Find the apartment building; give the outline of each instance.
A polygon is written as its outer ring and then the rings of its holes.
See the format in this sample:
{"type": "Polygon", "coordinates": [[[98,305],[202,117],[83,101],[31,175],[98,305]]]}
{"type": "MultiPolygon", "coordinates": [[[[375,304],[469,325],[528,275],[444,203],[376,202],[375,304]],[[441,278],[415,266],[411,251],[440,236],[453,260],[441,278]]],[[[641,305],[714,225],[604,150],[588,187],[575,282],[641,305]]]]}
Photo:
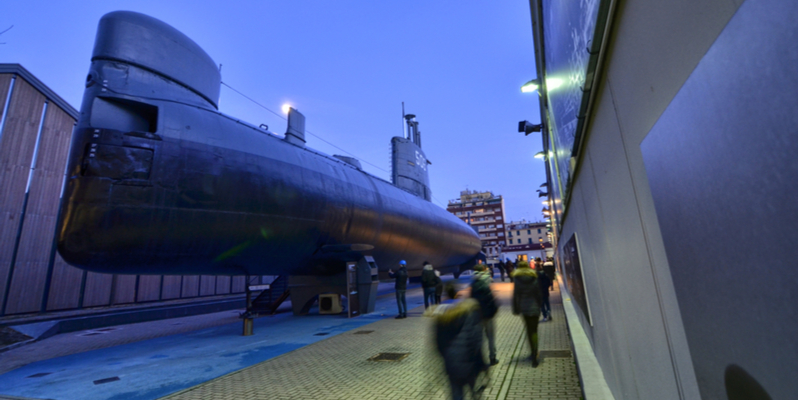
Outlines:
{"type": "Polygon", "coordinates": [[[481,239],[484,252],[487,256],[487,264],[496,264],[505,243],[504,201],[502,195],[496,195],[490,191],[483,192],[463,190],[458,199],[448,201],[447,210],[455,215],[476,229],[481,239]]]}

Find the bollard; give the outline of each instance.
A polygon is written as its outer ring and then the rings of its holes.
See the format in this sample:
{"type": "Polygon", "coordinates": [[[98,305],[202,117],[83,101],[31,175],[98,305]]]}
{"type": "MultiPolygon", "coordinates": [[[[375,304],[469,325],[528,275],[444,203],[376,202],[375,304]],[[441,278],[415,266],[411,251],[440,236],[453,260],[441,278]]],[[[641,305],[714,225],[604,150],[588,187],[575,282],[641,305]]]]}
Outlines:
{"type": "Polygon", "coordinates": [[[246,317],[244,318],[243,319],[243,336],[251,336],[253,333],[253,318],[251,317],[246,317]]]}

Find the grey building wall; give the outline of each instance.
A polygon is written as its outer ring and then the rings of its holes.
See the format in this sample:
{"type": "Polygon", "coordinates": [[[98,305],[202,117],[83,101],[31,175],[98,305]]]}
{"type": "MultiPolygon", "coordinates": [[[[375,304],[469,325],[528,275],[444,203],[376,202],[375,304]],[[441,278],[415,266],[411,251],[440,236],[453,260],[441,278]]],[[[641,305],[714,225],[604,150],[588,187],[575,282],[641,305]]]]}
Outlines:
{"type": "Polygon", "coordinates": [[[559,237],[561,247],[575,233],[579,242],[586,294],[590,305],[592,322],[579,314],[613,394],[617,399],[726,399],[726,367],[736,363],[774,398],[797,398],[797,19],[797,2],[711,0],[702,2],[644,0],[617,2],[604,72],[574,176],[572,191],[559,237]],[[730,224],[741,221],[755,224],[758,235],[746,228],[731,233],[730,224]],[[744,258],[739,250],[745,242],[754,254],[744,258]],[[748,186],[754,195],[736,196],[748,186]],[[760,162],[737,162],[747,156],[760,162]],[[740,82],[761,76],[745,85],[740,82]],[[753,108],[759,101],[767,106],[753,108]]]}

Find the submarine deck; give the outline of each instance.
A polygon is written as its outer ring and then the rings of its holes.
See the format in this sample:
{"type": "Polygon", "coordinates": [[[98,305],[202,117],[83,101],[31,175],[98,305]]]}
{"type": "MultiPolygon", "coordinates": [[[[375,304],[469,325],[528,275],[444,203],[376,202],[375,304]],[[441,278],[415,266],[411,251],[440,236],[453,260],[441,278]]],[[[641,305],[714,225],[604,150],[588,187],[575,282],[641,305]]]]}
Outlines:
{"type": "MultiPolygon", "coordinates": [[[[349,319],[343,314],[295,317],[289,311],[255,319],[253,336],[241,336],[242,323],[238,316],[240,310],[119,326],[112,329],[65,333],[0,354],[0,398],[59,399],[350,399],[449,399],[449,385],[432,342],[431,319],[423,317],[422,291],[418,284],[409,285],[407,297],[410,310],[408,319],[397,320],[394,291],[391,283],[381,283],[375,313],[349,319]],[[369,361],[379,353],[409,353],[399,361],[369,361]]],[[[488,399],[520,399],[525,398],[578,399],[584,396],[574,358],[560,288],[551,293],[552,321],[539,323],[540,367],[532,369],[522,321],[510,312],[512,283],[498,281],[491,286],[502,305],[495,320],[496,344],[500,363],[490,369],[488,386],[481,397],[488,399]]],[[[469,284],[469,276],[454,280],[462,288],[469,284]]]]}

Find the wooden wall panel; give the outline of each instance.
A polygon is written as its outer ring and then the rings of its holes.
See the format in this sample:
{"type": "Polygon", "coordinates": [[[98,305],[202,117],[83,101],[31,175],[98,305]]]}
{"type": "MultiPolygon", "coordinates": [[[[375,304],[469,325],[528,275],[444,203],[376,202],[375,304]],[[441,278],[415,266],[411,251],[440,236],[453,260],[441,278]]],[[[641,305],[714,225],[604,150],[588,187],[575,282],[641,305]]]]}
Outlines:
{"type": "Polygon", "coordinates": [[[229,294],[230,292],[231,276],[216,276],[216,290],[215,294],[219,295],[222,294],[229,294]]]}
{"type": "Polygon", "coordinates": [[[138,291],[136,299],[137,302],[151,301],[155,301],[159,300],[161,289],[161,275],[141,275],[139,281],[138,291]]]}
{"type": "Polygon", "coordinates": [[[184,298],[197,297],[199,294],[200,276],[194,275],[190,276],[184,276],[183,279],[182,297],[184,298]]]}
{"type": "Polygon", "coordinates": [[[10,87],[11,81],[14,75],[12,74],[0,74],[0,119],[2,119],[3,113],[5,109],[5,103],[8,96],[8,91],[10,87]]]}
{"type": "Polygon", "coordinates": [[[51,282],[50,291],[47,302],[47,311],[78,308],[82,280],[84,271],[68,265],[56,251],[51,282]]]}
{"type": "Polygon", "coordinates": [[[245,291],[245,277],[243,276],[235,276],[234,278],[233,276],[232,291],[234,293],[240,293],[245,291]]]}
{"type": "Polygon", "coordinates": [[[215,276],[209,276],[204,275],[201,276],[200,291],[199,296],[206,296],[215,294],[216,284],[215,276]]]}
{"type": "Polygon", "coordinates": [[[51,247],[56,223],[60,190],[68,149],[70,134],[74,121],[69,115],[56,106],[50,105],[47,109],[35,158],[35,168],[32,174],[29,195],[25,212],[22,232],[18,246],[16,262],[13,267],[13,277],[10,288],[9,299],[6,314],[40,311],[48,271],[51,247]]]}
{"type": "MultiPolygon", "coordinates": [[[[22,79],[17,79],[14,86],[3,131],[0,135],[0,222],[0,281],[0,300],[5,296],[6,285],[11,269],[11,260],[13,256],[25,194],[25,189],[45,98],[35,89],[22,79]]],[[[9,303],[14,302],[12,309],[19,309],[19,302],[28,303],[23,299],[13,299],[9,298],[9,303]]]]}
{"type": "Polygon", "coordinates": [[[137,275],[115,275],[113,286],[114,293],[112,301],[112,304],[120,304],[131,303],[135,302],[137,275]]]}
{"type": "Polygon", "coordinates": [[[181,293],[182,277],[173,275],[171,276],[164,276],[163,280],[161,298],[161,300],[180,298],[181,293]]]}
{"type": "Polygon", "coordinates": [[[87,271],[86,281],[84,289],[83,307],[104,306],[110,304],[113,276],[112,274],[106,274],[87,271]]]}
{"type": "Polygon", "coordinates": [[[13,268],[13,275],[6,305],[5,314],[39,312],[42,305],[44,290],[49,262],[49,250],[43,250],[34,242],[36,234],[35,228],[42,225],[55,224],[54,217],[38,215],[26,213],[16,262],[13,268]]]}

